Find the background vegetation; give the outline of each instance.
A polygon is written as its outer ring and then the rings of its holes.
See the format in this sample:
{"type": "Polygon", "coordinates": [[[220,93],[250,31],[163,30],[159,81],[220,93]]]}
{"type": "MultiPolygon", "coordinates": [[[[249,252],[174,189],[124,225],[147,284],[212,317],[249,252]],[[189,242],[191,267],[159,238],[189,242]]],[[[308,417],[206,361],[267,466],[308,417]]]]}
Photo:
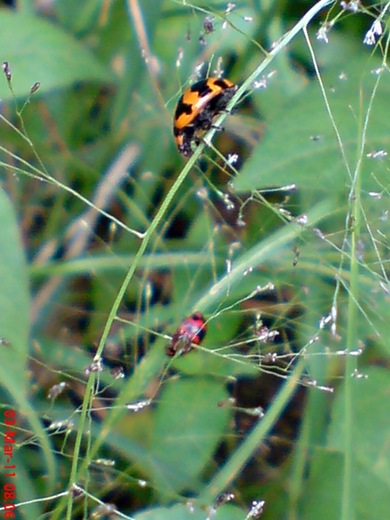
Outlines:
{"type": "Polygon", "coordinates": [[[389,245],[390,145],[389,2],[283,1],[238,0],[234,2],[171,0],[41,1],[5,2],[0,10],[1,78],[0,304],[2,437],[6,446],[9,429],[17,431],[12,456],[16,477],[0,476],[2,493],[14,486],[16,495],[4,495],[4,505],[18,506],[1,512],[22,519],[132,518],[139,520],[283,518],[289,520],[384,519],[390,510],[389,391],[390,322],[389,245]],[[179,96],[192,82],[210,75],[227,77],[241,86],[226,112],[217,121],[226,131],[211,131],[188,163],[177,152],[172,134],[172,118],[179,96]],[[184,356],[169,358],[165,351],[179,325],[195,310],[204,313],[209,328],[203,344],[184,356]],[[10,428],[5,421],[14,410],[17,423],[10,428]]]}

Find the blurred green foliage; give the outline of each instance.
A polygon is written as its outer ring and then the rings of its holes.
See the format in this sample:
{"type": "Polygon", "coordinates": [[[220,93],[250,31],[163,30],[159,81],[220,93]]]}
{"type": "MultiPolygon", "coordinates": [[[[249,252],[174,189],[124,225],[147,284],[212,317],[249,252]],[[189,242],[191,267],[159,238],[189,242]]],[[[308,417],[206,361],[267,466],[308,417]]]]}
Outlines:
{"type": "MultiPolygon", "coordinates": [[[[0,79],[2,190],[0,200],[1,345],[0,390],[2,410],[16,410],[16,442],[13,446],[17,512],[20,518],[115,518],[114,505],[124,518],[159,519],[211,517],[225,520],[250,519],[252,501],[266,501],[261,519],[382,519],[389,508],[389,430],[385,404],[390,385],[389,366],[389,123],[388,6],[384,3],[238,0],[235,5],[220,1],[150,0],[100,0],[41,2],[22,0],[0,10],[0,45],[5,72],[0,79]],[[201,157],[186,164],[176,150],[172,132],[174,108],[181,94],[195,79],[223,74],[246,90],[201,157]],[[204,343],[187,355],[168,359],[165,350],[182,321],[197,309],[206,315],[208,330],[204,343]],[[270,65],[252,83],[247,79],[267,58],[270,65]],[[304,14],[321,4],[323,8],[305,27],[304,14]],[[221,492],[234,492],[234,504],[225,504],[221,492]],[[297,23],[299,30],[293,39],[288,33],[297,23]]],[[[12,478],[0,475],[1,488],[12,478]]]]}

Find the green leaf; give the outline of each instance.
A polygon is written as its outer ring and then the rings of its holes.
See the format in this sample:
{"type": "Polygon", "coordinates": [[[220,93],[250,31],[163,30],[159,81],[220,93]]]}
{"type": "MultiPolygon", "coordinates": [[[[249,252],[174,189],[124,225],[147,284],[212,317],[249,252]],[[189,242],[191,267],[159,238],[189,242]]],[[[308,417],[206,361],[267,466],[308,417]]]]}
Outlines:
{"type": "MultiPolygon", "coordinates": [[[[387,517],[390,506],[390,457],[388,448],[390,429],[390,418],[386,406],[390,389],[390,375],[387,369],[372,368],[366,371],[367,379],[353,379],[353,401],[350,405],[354,413],[355,421],[353,425],[353,452],[355,459],[353,467],[353,497],[357,520],[361,519],[380,520],[387,517]]],[[[316,451],[313,459],[311,473],[304,497],[304,520],[314,518],[318,520],[333,518],[340,518],[341,494],[344,466],[345,397],[343,387],[334,402],[328,438],[328,449],[316,451]]]]}
{"type": "Polygon", "coordinates": [[[29,318],[29,296],[27,271],[14,211],[4,191],[0,190],[0,246],[2,252],[0,256],[0,277],[1,281],[0,304],[0,337],[4,339],[5,346],[1,346],[0,380],[2,385],[12,394],[16,393],[21,397],[26,395],[27,373],[26,369],[28,350],[29,318]]]}
{"type": "MultiPolygon", "coordinates": [[[[14,211],[10,202],[4,191],[0,190],[0,247],[1,251],[0,260],[0,277],[1,281],[0,304],[0,337],[2,338],[0,372],[0,385],[6,392],[6,398],[2,397],[3,408],[15,410],[15,425],[8,429],[15,431],[22,427],[22,417],[28,420],[40,444],[45,460],[48,473],[45,478],[49,489],[54,483],[54,458],[49,445],[48,439],[36,414],[29,403],[28,374],[27,365],[28,359],[29,313],[30,307],[27,269],[14,211]],[[9,398],[11,402],[7,404],[9,398]]],[[[20,461],[17,476],[19,498],[21,501],[31,499],[31,495],[26,495],[33,485],[34,481],[30,479],[31,475],[28,469],[28,457],[24,456],[23,446],[20,447],[14,444],[15,459],[20,461]],[[26,470],[21,466],[26,463],[26,470]]]]}
{"type": "Polygon", "coordinates": [[[321,191],[336,194],[345,192],[345,187],[350,185],[359,158],[364,120],[369,112],[369,120],[362,156],[363,188],[369,190],[377,190],[380,183],[385,186],[389,184],[385,166],[385,160],[380,161],[367,156],[368,153],[383,149],[388,146],[388,107],[390,96],[390,76],[384,72],[379,76],[371,71],[380,67],[380,63],[374,60],[368,64],[363,57],[350,62],[344,69],[339,66],[328,69],[323,75],[324,87],[345,154],[347,167],[342,157],[340,146],[317,81],[310,83],[307,88],[280,106],[280,110],[272,112],[266,123],[266,128],[264,137],[245,164],[234,183],[236,191],[247,191],[255,188],[296,184],[299,189],[307,193],[321,191]],[[374,100],[370,113],[369,108],[372,95],[374,100]]]}
{"type": "MultiPolygon", "coordinates": [[[[60,28],[37,17],[28,15],[23,13],[0,10],[0,46],[2,50],[2,60],[8,61],[12,75],[12,87],[16,97],[29,95],[30,89],[35,82],[41,82],[40,94],[53,89],[64,88],[76,82],[83,81],[95,81],[108,82],[110,78],[109,73],[87,48],[67,34],[60,28]]],[[[3,76],[0,89],[1,100],[11,99],[12,95],[3,76]]]]}
{"type": "MultiPolygon", "coordinates": [[[[341,501],[342,479],[344,468],[344,459],[340,452],[320,449],[316,451],[313,459],[311,472],[308,484],[305,487],[302,520],[326,520],[341,518],[341,501]]],[[[390,507],[390,494],[388,486],[365,467],[358,463],[355,467],[354,480],[354,487],[355,491],[354,500],[356,512],[355,520],[380,520],[387,518],[390,507]]]]}
{"type": "Polygon", "coordinates": [[[153,457],[156,457],[161,466],[166,468],[166,472],[153,475],[157,480],[156,485],[159,489],[181,490],[189,486],[194,486],[194,482],[212,456],[226,429],[230,413],[228,407],[218,407],[218,403],[226,399],[227,395],[221,383],[204,379],[177,380],[168,383],[160,397],[160,403],[157,409],[154,423],[150,449],[153,457]]]}
{"type": "Polygon", "coordinates": [[[312,461],[310,477],[304,491],[304,496],[302,520],[310,520],[314,518],[317,520],[326,520],[340,518],[342,479],[342,466],[343,458],[339,453],[326,450],[316,450],[312,461]]]}
{"type": "MultiPolygon", "coordinates": [[[[390,498],[390,452],[388,448],[390,429],[390,415],[387,411],[386,404],[389,400],[390,384],[390,374],[388,370],[377,368],[372,368],[365,371],[368,379],[357,379],[353,381],[353,402],[351,406],[354,411],[355,422],[353,426],[354,454],[356,459],[368,474],[374,475],[388,485],[388,494],[390,498]]],[[[328,440],[328,445],[332,448],[343,451],[344,445],[345,412],[344,395],[341,391],[334,404],[328,440]]]]}
{"type": "MultiPolygon", "coordinates": [[[[134,515],[135,520],[205,520],[208,514],[196,507],[194,511],[185,505],[177,504],[172,507],[166,508],[156,508],[134,515]]],[[[215,518],[215,520],[243,520],[245,517],[245,512],[241,509],[235,506],[230,505],[226,505],[218,508],[216,514],[210,513],[210,518],[215,518]]]]}

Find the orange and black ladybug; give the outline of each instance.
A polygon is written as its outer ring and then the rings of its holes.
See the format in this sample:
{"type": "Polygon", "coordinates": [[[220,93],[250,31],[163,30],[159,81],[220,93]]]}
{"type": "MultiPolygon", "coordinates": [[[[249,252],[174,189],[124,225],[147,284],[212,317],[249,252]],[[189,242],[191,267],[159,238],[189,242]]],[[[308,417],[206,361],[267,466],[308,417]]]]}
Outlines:
{"type": "Polygon", "coordinates": [[[211,128],[216,117],[224,110],[238,88],[238,86],[232,83],[230,80],[216,77],[212,77],[199,81],[187,89],[180,98],[175,111],[173,132],[178,150],[184,157],[188,158],[193,154],[192,143],[198,145],[200,141],[200,135],[211,128]]]}
{"type": "Polygon", "coordinates": [[[184,320],[180,325],[173,335],[172,339],[166,350],[167,355],[172,357],[176,354],[181,355],[191,351],[194,348],[193,345],[199,345],[205,337],[207,330],[206,320],[200,312],[196,312],[184,320]]]}

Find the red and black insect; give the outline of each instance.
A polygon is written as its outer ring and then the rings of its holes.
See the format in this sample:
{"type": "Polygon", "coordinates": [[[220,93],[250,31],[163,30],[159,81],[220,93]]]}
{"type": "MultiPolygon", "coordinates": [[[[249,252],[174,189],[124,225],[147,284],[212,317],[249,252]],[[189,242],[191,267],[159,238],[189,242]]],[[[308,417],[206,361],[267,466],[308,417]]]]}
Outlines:
{"type": "Polygon", "coordinates": [[[227,79],[211,77],[204,80],[199,81],[187,89],[180,98],[175,111],[173,131],[177,148],[184,157],[189,158],[193,153],[192,143],[196,146],[199,144],[201,134],[210,129],[215,119],[226,107],[239,87],[227,79]]]}
{"type": "Polygon", "coordinates": [[[194,345],[199,345],[205,337],[207,330],[206,320],[200,312],[196,312],[183,321],[173,335],[172,339],[166,350],[167,356],[181,355],[190,352],[194,347],[194,345]]]}

